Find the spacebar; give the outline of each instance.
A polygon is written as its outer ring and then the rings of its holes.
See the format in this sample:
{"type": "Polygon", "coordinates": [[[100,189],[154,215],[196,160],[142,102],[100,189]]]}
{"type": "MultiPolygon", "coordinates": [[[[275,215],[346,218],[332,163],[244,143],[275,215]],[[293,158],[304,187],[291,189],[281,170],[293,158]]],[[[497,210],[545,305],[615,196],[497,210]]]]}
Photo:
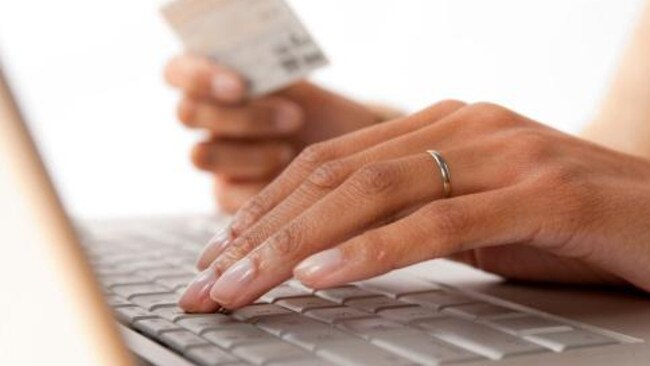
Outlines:
{"type": "Polygon", "coordinates": [[[416,324],[432,335],[447,342],[474,352],[495,360],[501,359],[508,356],[529,353],[544,352],[548,350],[540,346],[510,335],[466,320],[450,318],[436,318],[416,324]]]}

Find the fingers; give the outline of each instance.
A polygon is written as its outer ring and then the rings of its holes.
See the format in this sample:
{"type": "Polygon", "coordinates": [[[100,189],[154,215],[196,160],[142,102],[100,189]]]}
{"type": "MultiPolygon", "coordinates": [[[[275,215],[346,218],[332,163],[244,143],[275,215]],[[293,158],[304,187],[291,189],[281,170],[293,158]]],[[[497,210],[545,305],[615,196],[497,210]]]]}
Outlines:
{"type": "Polygon", "coordinates": [[[312,256],[295,268],[295,276],[308,286],[319,289],[373,277],[426,260],[446,257],[456,253],[478,248],[530,241],[539,230],[536,220],[530,218],[530,211],[535,210],[533,206],[520,204],[530,199],[528,191],[515,187],[433,202],[412,215],[390,225],[366,232],[334,248],[312,256]]]}
{"type": "Polygon", "coordinates": [[[249,142],[222,140],[215,140],[198,144],[192,151],[192,160],[195,166],[202,170],[217,174],[224,179],[239,181],[261,180],[269,181],[290,163],[295,154],[292,145],[279,142],[249,142]]]}
{"type": "Polygon", "coordinates": [[[246,86],[244,80],[236,73],[222,66],[216,64],[205,58],[189,55],[188,54],[175,57],[169,61],[165,69],[165,77],[168,83],[172,86],[181,89],[187,94],[197,98],[211,99],[228,104],[236,104],[242,102],[246,95],[246,86]]]}
{"type": "MultiPolygon", "coordinates": [[[[228,247],[233,262],[260,244],[267,238],[336,188],[348,178],[352,173],[369,164],[420,153],[434,146],[439,149],[444,149],[448,146],[462,145],[473,138],[466,130],[457,128],[455,120],[462,111],[451,114],[441,121],[378,145],[343,159],[328,162],[311,173],[298,188],[243,233],[237,234],[239,229],[236,217],[233,228],[236,238],[227,244],[213,241],[208,246],[228,247]]],[[[483,148],[465,149],[460,155],[464,157],[454,162],[455,168],[477,173],[486,167],[477,165],[485,162],[485,157],[493,155],[498,149],[499,143],[488,144],[483,148]]],[[[460,185],[455,183],[455,188],[459,194],[478,191],[485,187],[497,187],[499,183],[508,181],[507,173],[502,176],[493,176],[489,179],[476,179],[460,185]]],[[[268,188],[245,205],[238,215],[243,211],[251,211],[255,214],[263,209],[250,203],[262,199],[270,188],[268,188]]],[[[199,260],[200,270],[205,268],[217,258],[206,256],[199,260]]],[[[212,250],[205,253],[218,253],[212,250]]]]}
{"type": "Polygon", "coordinates": [[[246,105],[234,106],[225,106],[194,98],[186,97],[179,103],[178,117],[188,127],[209,130],[215,137],[243,138],[276,137],[290,136],[298,132],[304,126],[304,116],[301,107],[289,99],[280,97],[270,97],[254,101],[246,105]]]}
{"type": "Polygon", "coordinates": [[[225,255],[211,267],[218,273],[225,272],[217,281],[211,292],[212,299],[228,308],[236,308],[250,302],[289,277],[295,264],[315,252],[331,246],[346,239],[380,219],[388,212],[396,212],[408,205],[440,195],[441,180],[424,167],[431,167],[431,161],[425,154],[413,157],[371,165],[361,170],[323,200],[317,203],[306,212],[273,235],[256,250],[240,261],[251,267],[257,273],[249,278],[239,278],[241,264],[234,264],[230,269],[229,256],[225,255]]]}
{"type": "Polygon", "coordinates": [[[310,174],[322,165],[330,161],[355,154],[394,138],[420,129],[442,119],[465,106],[465,103],[454,101],[445,101],[411,117],[385,123],[347,135],[332,141],[309,147],[284,171],[282,175],[257,196],[246,204],[237,214],[233,220],[233,232],[238,235],[245,231],[298,188],[310,174]]]}
{"type": "MultiPolygon", "coordinates": [[[[428,154],[420,154],[405,158],[372,164],[360,169],[331,193],[316,203],[300,216],[280,229],[257,248],[228,270],[229,265],[246,251],[240,247],[229,250],[213,264],[213,269],[218,273],[226,272],[217,281],[210,294],[213,300],[229,308],[237,308],[248,303],[291,276],[292,267],[310,255],[344,241],[365,230],[370,226],[388,216],[422,202],[428,202],[442,196],[442,180],[438,167],[428,154]],[[244,279],[236,277],[240,275],[239,266],[243,261],[255,274],[244,279]]],[[[450,151],[446,155],[455,162],[460,178],[455,181],[459,191],[467,192],[466,186],[475,186],[474,181],[492,181],[493,170],[485,164],[471,171],[467,171],[463,153],[450,151]]]]}

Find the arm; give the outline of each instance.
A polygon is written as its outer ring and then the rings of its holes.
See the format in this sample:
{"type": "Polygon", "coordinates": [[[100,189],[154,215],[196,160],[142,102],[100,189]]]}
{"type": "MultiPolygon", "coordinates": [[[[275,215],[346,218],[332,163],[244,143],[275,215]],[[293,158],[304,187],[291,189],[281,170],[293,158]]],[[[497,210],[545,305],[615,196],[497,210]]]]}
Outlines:
{"type": "Polygon", "coordinates": [[[589,139],[615,149],[628,153],[644,157],[650,159],[650,1],[648,1],[642,20],[623,59],[621,67],[615,79],[610,92],[596,120],[584,130],[583,136],[589,139]]]}

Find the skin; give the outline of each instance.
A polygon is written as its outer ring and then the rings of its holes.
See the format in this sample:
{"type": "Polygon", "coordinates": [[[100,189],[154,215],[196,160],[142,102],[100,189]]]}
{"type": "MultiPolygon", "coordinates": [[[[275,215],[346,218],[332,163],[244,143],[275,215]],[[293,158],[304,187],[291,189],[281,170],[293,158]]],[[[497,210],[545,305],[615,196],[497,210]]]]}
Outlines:
{"type": "Polygon", "coordinates": [[[321,289],[365,279],[426,260],[453,256],[483,269],[515,279],[594,284],[631,284],[650,292],[650,231],[646,230],[650,217],[650,162],[561,133],[497,105],[482,103],[470,105],[448,100],[412,116],[371,127],[306,149],[278,179],[238,211],[230,230],[214,240],[200,257],[199,266],[204,271],[181,298],[181,307],[192,312],[210,312],[222,307],[234,309],[247,305],[272,288],[294,276],[311,288],[321,289]],[[443,200],[440,170],[426,151],[435,146],[448,161],[452,171],[453,198],[443,200]]]}
{"type": "Polygon", "coordinates": [[[190,55],[181,55],[170,60],[165,71],[165,77],[170,85],[180,90],[183,96],[178,106],[178,119],[189,128],[203,130],[208,136],[193,148],[192,161],[196,167],[213,175],[217,202],[222,210],[232,213],[274,179],[293,159],[306,146],[370,126],[395,115],[395,111],[365,106],[306,82],[302,82],[274,94],[255,99],[248,99],[245,82],[231,70],[202,58],[190,55]]]}
{"type": "Polygon", "coordinates": [[[584,132],[584,137],[617,150],[643,157],[650,158],[650,102],[650,1],[648,1],[640,23],[621,62],[621,67],[616,76],[609,94],[603,105],[597,118],[584,132]]]}
{"type": "MultiPolygon", "coordinates": [[[[511,279],[578,284],[631,285],[650,292],[650,232],[646,229],[650,216],[650,143],[650,111],[647,103],[650,99],[650,0],[641,23],[599,117],[582,134],[596,144],[560,133],[502,107],[487,103],[469,105],[456,101],[445,101],[417,114],[374,126],[378,114],[353,128],[336,130],[329,138],[362,128],[362,130],[322,143],[327,133],[311,133],[312,139],[299,140],[295,152],[310,144],[277,180],[245,204],[235,217],[232,227],[217,235],[207,246],[197,265],[203,271],[188,289],[179,304],[189,312],[211,312],[223,307],[233,309],[246,305],[292,275],[316,290],[367,278],[425,260],[447,257],[511,279]],[[443,199],[440,172],[426,150],[437,148],[451,165],[453,198],[443,199]]],[[[296,93],[278,94],[301,105],[299,93],[311,90],[332,95],[309,84],[300,84],[296,93]]],[[[196,99],[193,89],[207,79],[196,77],[185,83],[169,80],[196,99]]],[[[343,120],[347,113],[369,109],[335,96],[334,100],[360,108],[340,109],[343,120]]],[[[267,184],[259,179],[257,185],[240,195],[234,207],[267,184]]],[[[232,105],[213,95],[196,98],[220,107],[232,105]]],[[[242,183],[222,186],[222,196],[235,196],[242,183]]],[[[211,131],[231,118],[221,117],[201,126],[211,131]]],[[[318,113],[304,113],[303,123],[317,120],[318,113]]],[[[212,168],[219,182],[224,180],[221,168],[212,168]]],[[[255,143],[267,143],[273,133],[259,137],[255,143]]],[[[323,102],[321,112],[326,112],[328,104],[323,102]]],[[[336,120],[321,119],[327,125],[336,120]]],[[[247,109],[256,101],[246,101],[247,109]]]]}

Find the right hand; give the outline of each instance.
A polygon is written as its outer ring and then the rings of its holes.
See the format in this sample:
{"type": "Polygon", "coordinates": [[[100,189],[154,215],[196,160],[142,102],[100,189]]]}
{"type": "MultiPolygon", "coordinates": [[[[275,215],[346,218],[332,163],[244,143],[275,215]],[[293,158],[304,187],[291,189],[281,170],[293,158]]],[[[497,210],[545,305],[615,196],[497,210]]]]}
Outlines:
{"type": "Polygon", "coordinates": [[[199,169],[212,173],[215,179],[215,191],[220,209],[231,213],[235,211],[276,177],[304,147],[348,133],[377,123],[381,118],[369,108],[305,82],[301,82],[279,92],[256,99],[248,99],[245,82],[238,74],[205,58],[189,55],[174,57],[167,65],[165,74],[167,82],[180,90],[184,95],[178,106],[178,118],[188,127],[208,131],[208,138],[195,146],[192,155],[193,162],[199,169]]]}

